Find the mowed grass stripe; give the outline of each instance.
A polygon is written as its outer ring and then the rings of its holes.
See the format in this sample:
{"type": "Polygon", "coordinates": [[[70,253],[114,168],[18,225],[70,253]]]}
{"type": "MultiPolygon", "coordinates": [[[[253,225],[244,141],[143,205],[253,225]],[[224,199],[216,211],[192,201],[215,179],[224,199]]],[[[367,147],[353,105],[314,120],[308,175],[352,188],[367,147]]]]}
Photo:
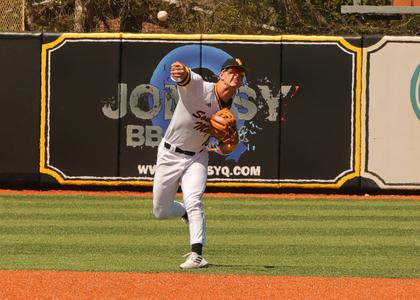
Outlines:
{"type": "MultiPolygon", "coordinates": [[[[272,219],[276,218],[293,217],[323,217],[327,218],[342,217],[348,218],[355,217],[371,217],[378,218],[387,217],[407,218],[420,219],[420,209],[400,210],[354,210],[350,208],[338,210],[302,209],[261,209],[257,211],[248,209],[228,210],[224,208],[210,208],[206,211],[218,217],[228,218],[227,217],[237,218],[244,217],[256,218],[267,217],[272,219]]],[[[105,215],[152,215],[152,210],[151,206],[139,205],[137,206],[128,208],[124,207],[119,208],[95,207],[85,207],[81,206],[76,208],[57,207],[49,208],[24,207],[14,208],[2,208],[0,216],[6,218],[11,214],[16,217],[20,216],[25,217],[29,215],[58,215],[56,214],[69,215],[77,214],[84,215],[100,215],[101,213],[105,215]]]]}
{"type": "Polygon", "coordinates": [[[80,194],[78,195],[60,194],[31,195],[30,193],[27,194],[16,194],[0,195],[0,201],[13,201],[18,200],[21,202],[31,202],[35,201],[38,203],[51,203],[67,201],[72,202],[76,201],[87,202],[107,203],[116,201],[120,202],[129,202],[135,200],[149,200],[153,197],[149,196],[141,195],[137,196],[133,195],[127,196],[118,196],[108,195],[105,193],[101,195],[88,195],[80,194]]]}
{"type": "MultiPolygon", "coordinates": [[[[322,199],[284,198],[279,193],[278,198],[258,198],[254,197],[244,198],[240,197],[230,199],[225,197],[219,198],[208,198],[204,197],[204,201],[206,205],[214,204],[228,208],[239,206],[252,207],[257,209],[267,206],[291,206],[295,207],[304,206],[313,206],[325,208],[332,207],[362,207],[371,206],[385,209],[387,207],[399,207],[403,208],[414,207],[420,207],[420,201],[398,200],[390,198],[388,200],[385,195],[383,200],[362,200],[354,199],[350,200],[345,198],[339,199],[334,198],[322,199]]],[[[67,203],[67,205],[104,205],[116,203],[120,205],[152,202],[152,196],[108,196],[105,194],[97,196],[87,195],[29,195],[0,195],[0,204],[19,205],[29,204],[40,205],[51,204],[51,205],[67,203]]],[[[182,197],[177,197],[177,201],[182,201],[182,197]]]]}
{"type": "MultiPolygon", "coordinates": [[[[214,215],[211,218],[216,221],[231,220],[234,226],[235,221],[320,221],[364,221],[368,219],[372,221],[412,222],[418,222],[419,217],[415,216],[377,216],[373,215],[367,216],[351,216],[335,215],[331,216],[301,215],[251,215],[247,214],[243,215],[222,214],[214,215]]],[[[81,219],[88,220],[129,220],[134,221],[140,219],[151,219],[152,214],[149,212],[136,212],[128,213],[114,212],[116,213],[109,212],[97,213],[93,212],[89,213],[83,212],[64,212],[49,213],[45,212],[21,213],[15,213],[11,212],[7,213],[0,213],[0,219],[7,220],[77,220],[81,219]]]]}
{"type": "Polygon", "coordinates": [[[99,213],[111,214],[115,213],[116,214],[152,214],[152,206],[144,207],[140,207],[126,208],[124,207],[118,208],[94,207],[87,207],[79,206],[81,207],[73,208],[56,207],[52,208],[41,208],[41,209],[34,207],[22,207],[11,209],[6,209],[2,208],[2,213],[12,212],[16,215],[27,215],[32,213],[43,214],[72,214],[77,213],[85,215],[90,214],[101,214],[99,213]]]}
{"type": "Polygon", "coordinates": [[[259,229],[259,228],[263,229],[284,228],[309,229],[313,228],[324,229],[369,229],[369,228],[376,229],[420,229],[420,220],[397,221],[389,220],[380,221],[367,219],[349,221],[344,219],[336,220],[291,220],[259,220],[251,223],[249,220],[235,220],[234,225],[230,219],[229,221],[223,220],[213,220],[208,218],[209,227],[235,228],[246,227],[259,229]]]}
{"type": "Polygon", "coordinates": [[[50,199],[45,199],[35,200],[37,199],[19,201],[17,202],[12,199],[5,200],[0,198],[0,207],[5,209],[9,208],[13,209],[20,208],[34,208],[39,209],[46,208],[44,209],[55,208],[75,209],[78,208],[104,208],[108,209],[117,208],[119,209],[124,208],[132,208],[137,209],[144,206],[152,207],[152,199],[140,199],[126,200],[122,199],[121,202],[118,198],[105,201],[92,199],[93,200],[83,199],[56,199],[52,198],[50,199]]]}
{"type": "MultiPolygon", "coordinates": [[[[218,235],[222,234],[229,235],[261,235],[273,238],[277,236],[287,235],[290,236],[294,235],[299,236],[351,236],[355,235],[360,236],[393,236],[397,235],[414,236],[420,236],[420,229],[416,229],[410,228],[406,229],[384,228],[290,228],[284,228],[280,227],[274,229],[270,227],[263,228],[243,227],[228,228],[210,226],[209,233],[218,235]]],[[[62,235],[83,234],[116,234],[143,235],[147,234],[158,235],[162,232],[162,226],[152,226],[144,227],[137,224],[129,226],[113,225],[106,226],[102,225],[93,226],[91,225],[81,225],[73,224],[71,225],[38,225],[0,226],[0,235],[7,234],[13,235],[24,234],[45,234],[54,235],[58,234],[62,235]]],[[[186,229],[179,226],[165,227],[165,233],[180,234],[185,233],[186,229]]]]}
{"type": "Polygon", "coordinates": [[[391,199],[385,200],[359,200],[337,199],[282,199],[280,194],[278,198],[235,198],[231,199],[219,198],[220,199],[215,198],[205,199],[205,203],[207,206],[224,204],[222,206],[228,209],[233,208],[253,208],[257,209],[269,206],[290,208],[291,207],[303,207],[301,208],[310,207],[315,207],[325,209],[332,209],[336,208],[351,207],[363,209],[374,208],[384,208],[388,207],[397,208],[408,209],[408,207],[415,207],[420,208],[420,201],[400,200],[391,199]]]}
{"type": "Polygon", "coordinates": [[[209,227],[209,234],[244,235],[248,235],[253,236],[258,235],[273,238],[286,235],[289,236],[328,236],[332,237],[347,236],[410,236],[420,236],[420,229],[403,229],[387,228],[389,229],[379,228],[375,229],[369,228],[280,228],[282,227],[267,230],[266,228],[239,227],[235,228],[231,228],[209,227]]]}
{"type": "Polygon", "coordinates": [[[0,235],[4,235],[8,234],[12,235],[29,234],[56,235],[94,234],[105,235],[107,234],[112,235],[160,235],[164,228],[165,233],[176,234],[187,234],[187,227],[177,226],[170,227],[154,226],[150,227],[134,226],[82,226],[72,225],[68,226],[52,225],[39,225],[37,226],[0,226],[0,235]]]}
{"type": "MultiPolygon", "coordinates": [[[[390,200],[388,201],[374,200],[370,201],[350,200],[307,200],[263,199],[217,199],[212,198],[203,200],[207,208],[216,207],[221,207],[227,210],[232,209],[252,209],[256,210],[277,208],[275,209],[306,209],[313,208],[325,210],[346,209],[351,208],[357,210],[408,210],[415,209],[420,210],[420,201],[411,201],[407,200],[401,201],[390,200]]],[[[102,207],[106,208],[119,207],[136,208],[140,206],[152,206],[152,197],[125,198],[123,197],[112,197],[108,198],[100,197],[85,197],[65,196],[58,198],[50,196],[45,196],[42,198],[23,198],[20,196],[10,196],[6,199],[0,195],[0,206],[5,208],[9,207],[14,208],[23,207],[28,208],[32,207],[37,208],[48,208],[57,207],[70,208],[87,207],[98,208],[102,207]]],[[[177,200],[182,202],[182,199],[177,200]]]]}
{"type": "MultiPolygon", "coordinates": [[[[47,261],[43,255],[6,255],[2,257],[7,261],[2,268],[14,270],[17,269],[46,270],[73,270],[106,272],[112,269],[116,272],[180,272],[185,273],[186,271],[180,271],[178,264],[184,260],[176,254],[172,253],[170,255],[162,256],[154,255],[150,256],[128,255],[123,255],[97,256],[89,254],[80,255],[50,255],[47,261]]],[[[254,261],[245,263],[237,256],[228,259],[222,258],[211,264],[209,268],[205,269],[187,271],[189,273],[209,274],[214,273],[226,274],[225,273],[265,275],[270,274],[274,275],[278,274],[280,275],[287,274],[291,276],[326,276],[327,273],[329,277],[347,277],[361,275],[365,277],[388,277],[390,272],[395,275],[392,277],[409,278],[406,274],[413,274],[412,268],[402,268],[398,267],[388,268],[378,268],[367,265],[361,270],[356,267],[342,267],[334,265],[312,266],[305,265],[299,266],[288,264],[287,261],[278,261],[277,266],[263,261],[259,262],[254,261]]],[[[209,257],[214,261],[215,257],[209,257]]]]}
{"type": "MultiPolygon", "coordinates": [[[[121,245],[117,244],[97,245],[87,244],[83,245],[75,244],[70,244],[62,245],[64,244],[26,243],[20,244],[11,244],[6,246],[1,244],[0,249],[3,255],[8,255],[27,254],[38,255],[42,254],[47,255],[53,253],[56,255],[60,254],[64,255],[69,254],[83,254],[100,255],[98,254],[107,255],[111,254],[138,255],[154,255],[160,252],[166,252],[167,245],[163,244],[159,244],[147,245],[143,244],[139,245],[121,245]]],[[[172,249],[176,252],[182,253],[187,250],[185,245],[173,245],[172,249]]]]}
{"type": "Polygon", "coordinates": [[[108,272],[112,270],[116,272],[180,272],[178,265],[184,259],[181,256],[174,253],[169,253],[165,256],[153,255],[141,255],[137,254],[129,255],[125,254],[121,255],[97,255],[89,253],[81,254],[75,254],[69,253],[66,255],[60,255],[51,254],[47,256],[34,254],[16,255],[6,255],[2,256],[3,261],[1,265],[2,269],[13,270],[19,269],[42,270],[70,270],[85,271],[108,272]],[[173,263],[178,261],[178,264],[173,263]]]}
{"type": "MultiPolygon", "coordinates": [[[[305,210],[277,210],[273,212],[272,210],[259,210],[258,212],[250,210],[243,210],[239,213],[236,211],[227,211],[223,209],[209,209],[207,213],[211,213],[216,216],[229,217],[238,217],[247,216],[257,219],[263,217],[278,218],[287,217],[348,217],[346,218],[355,217],[373,217],[377,218],[386,217],[398,217],[415,218],[420,219],[420,211],[406,211],[402,212],[394,211],[354,211],[350,209],[346,210],[325,211],[312,209],[310,212],[305,210]]],[[[58,215],[56,214],[69,215],[77,214],[84,215],[101,215],[99,214],[109,215],[113,214],[118,215],[152,215],[152,211],[151,207],[143,208],[132,208],[128,209],[124,208],[119,209],[115,208],[110,209],[104,208],[84,208],[83,207],[76,209],[54,208],[44,208],[40,210],[35,208],[3,209],[0,215],[6,217],[11,214],[17,217],[21,216],[24,217],[32,214],[37,215],[58,215]]]]}
{"type": "MultiPolygon", "coordinates": [[[[258,222],[251,222],[248,220],[236,220],[234,224],[229,220],[215,220],[210,215],[207,218],[208,229],[225,230],[234,230],[244,228],[249,228],[253,230],[273,231],[273,229],[295,229],[299,230],[312,229],[323,229],[327,230],[338,229],[348,229],[363,230],[367,229],[382,230],[418,230],[420,227],[420,221],[414,221],[410,220],[405,222],[398,221],[396,222],[388,220],[382,221],[361,220],[349,222],[345,220],[335,221],[321,220],[314,221],[266,220],[258,220],[258,222]]],[[[3,225],[4,228],[10,227],[18,229],[21,227],[54,226],[77,227],[87,226],[88,227],[127,227],[144,228],[148,227],[164,229],[164,228],[179,227],[181,220],[169,220],[155,221],[151,215],[145,217],[132,220],[121,219],[105,220],[82,220],[78,219],[74,220],[66,220],[24,219],[20,218],[18,223],[16,218],[0,219],[0,229],[3,225]]]]}
{"type": "MultiPolygon", "coordinates": [[[[262,255],[259,259],[258,264],[277,266],[279,267],[283,266],[310,267],[314,266],[323,267],[330,267],[353,268],[359,265],[363,265],[367,268],[386,269],[390,263],[400,269],[404,268],[414,273],[420,271],[415,267],[417,262],[414,257],[398,257],[376,256],[322,255],[318,253],[305,254],[305,257],[294,255],[288,255],[280,254],[262,255]]],[[[52,247],[51,249],[55,256],[60,255],[66,256],[66,254],[75,255],[105,256],[124,255],[131,256],[136,255],[141,257],[148,256],[155,256],[157,251],[165,251],[164,246],[155,247],[155,253],[151,247],[130,247],[103,247],[86,247],[82,248],[78,247],[52,247]]],[[[224,264],[249,265],[256,264],[255,258],[255,254],[251,253],[251,255],[245,254],[239,257],[233,253],[224,255],[223,258],[218,259],[216,263],[224,264]]],[[[46,255],[51,254],[42,250],[47,247],[40,244],[33,250],[29,247],[25,247],[17,248],[14,254],[12,251],[6,252],[2,255],[46,255]]],[[[181,247],[174,247],[174,251],[181,252],[186,250],[181,247]]]]}
{"type": "MultiPolygon", "coordinates": [[[[205,255],[216,256],[225,256],[229,257],[236,256],[240,253],[244,256],[248,256],[255,259],[255,256],[268,257],[273,256],[279,258],[286,256],[301,256],[306,258],[312,256],[321,256],[330,257],[334,256],[351,257],[356,257],[362,259],[366,257],[385,257],[392,260],[406,257],[413,260],[418,264],[415,256],[401,256],[401,253],[415,253],[419,251],[420,247],[410,246],[327,246],[290,244],[292,245],[275,245],[277,246],[263,244],[253,245],[239,244],[241,245],[230,245],[229,248],[222,249],[208,248],[205,255]]],[[[123,245],[116,243],[100,245],[87,243],[81,244],[77,243],[73,244],[29,243],[21,242],[23,243],[0,244],[0,250],[3,255],[32,254],[76,254],[121,254],[155,255],[162,252],[165,253],[168,247],[166,243],[136,244],[127,244],[123,245]]],[[[181,253],[188,250],[188,246],[180,243],[171,246],[171,250],[175,253],[181,253]]],[[[183,242],[183,238],[180,236],[171,241],[183,242]]]]}
{"type": "Polygon", "coordinates": [[[326,216],[306,215],[241,215],[219,214],[212,217],[213,219],[218,220],[222,220],[231,219],[233,226],[236,220],[245,221],[258,221],[262,220],[277,221],[275,220],[284,221],[320,221],[318,222],[327,221],[346,221],[350,222],[355,221],[365,221],[367,218],[371,221],[382,221],[405,222],[417,222],[419,218],[416,216],[378,216],[374,215],[366,216],[362,216],[354,215],[356,216],[333,215],[326,216]]]}
{"type": "Polygon", "coordinates": [[[362,245],[344,246],[312,245],[290,244],[285,244],[277,245],[274,249],[272,245],[261,244],[259,245],[231,245],[223,250],[211,248],[207,249],[206,253],[210,255],[234,256],[241,252],[245,255],[252,256],[263,256],[270,255],[289,256],[302,256],[304,257],[312,255],[335,256],[362,257],[369,256],[392,257],[401,257],[401,254],[404,253],[403,257],[410,253],[413,254],[418,252],[420,248],[412,245],[406,246],[392,246],[388,245],[384,246],[374,245],[362,245]]]}
{"type": "MultiPolygon", "coordinates": [[[[285,208],[283,209],[299,208],[306,209],[315,208],[325,210],[341,209],[350,207],[356,210],[409,210],[416,209],[420,210],[420,201],[396,200],[338,200],[330,199],[326,200],[314,199],[309,200],[299,199],[281,199],[281,194],[278,199],[239,198],[227,199],[223,198],[221,199],[209,198],[204,200],[206,207],[218,206],[224,209],[253,209],[260,210],[276,208],[276,209],[285,208]]],[[[128,197],[112,196],[105,198],[105,196],[50,196],[46,195],[42,196],[34,196],[0,195],[0,207],[23,207],[28,208],[32,207],[41,208],[50,208],[54,207],[67,208],[88,207],[95,208],[117,208],[130,207],[135,208],[146,205],[151,207],[152,198],[148,196],[132,196],[128,197]],[[18,196],[21,201],[15,201],[18,196]]],[[[178,197],[179,202],[183,200],[178,197]]]]}
{"type": "MultiPolygon", "coordinates": [[[[398,264],[397,268],[403,268],[417,272],[415,266],[417,262],[414,257],[396,257],[392,258],[383,256],[361,256],[335,255],[331,256],[327,255],[311,254],[304,257],[292,255],[262,255],[261,260],[262,264],[280,266],[284,265],[293,266],[304,266],[309,267],[313,266],[324,267],[328,267],[337,266],[351,268],[358,265],[367,265],[367,267],[381,269],[386,268],[386,264],[398,264]]],[[[254,255],[244,255],[240,258],[235,258],[234,254],[226,257],[223,261],[227,263],[229,262],[234,263],[235,261],[239,264],[243,263],[252,264],[254,261],[254,255]]]]}
{"type": "MultiPolygon", "coordinates": [[[[373,245],[412,246],[420,246],[420,241],[417,236],[364,236],[360,235],[346,236],[307,236],[285,235],[277,236],[274,238],[269,238],[259,235],[237,235],[227,236],[223,234],[221,235],[213,235],[209,237],[209,243],[216,245],[257,245],[266,244],[274,246],[289,244],[314,245],[322,244],[333,246],[373,245]]],[[[177,235],[163,232],[158,236],[151,236],[147,233],[143,235],[139,234],[135,235],[85,234],[64,235],[32,234],[0,235],[1,244],[11,244],[23,241],[30,243],[38,243],[43,240],[46,244],[55,244],[59,243],[66,244],[95,244],[102,245],[116,243],[121,245],[142,244],[152,244],[162,240],[162,242],[170,244],[172,237],[184,236],[183,234],[177,235]]]]}
{"type": "Polygon", "coordinates": [[[346,256],[342,257],[332,256],[319,256],[316,255],[303,258],[299,258],[292,256],[280,256],[262,257],[257,264],[251,256],[236,257],[232,256],[224,257],[218,261],[220,266],[232,266],[263,267],[270,269],[276,270],[280,269],[287,274],[294,275],[319,276],[328,273],[332,277],[351,276],[358,273],[363,273],[365,277],[372,276],[381,277],[385,277],[388,272],[392,273],[397,277],[404,277],[408,274],[412,274],[416,277],[420,276],[419,270],[414,265],[413,261],[409,261],[402,259],[390,259],[386,257],[378,258],[352,259],[346,256]]]}
{"type": "Polygon", "coordinates": [[[68,212],[62,211],[64,212],[50,213],[40,212],[28,213],[21,213],[19,214],[11,212],[7,213],[0,213],[0,219],[7,220],[22,220],[26,221],[31,220],[72,220],[89,220],[93,221],[122,220],[129,220],[134,221],[147,219],[152,220],[152,216],[151,212],[146,212],[142,213],[138,212],[128,213],[119,213],[121,212],[109,213],[105,212],[101,213],[68,212]]]}
{"type": "Polygon", "coordinates": [[[366,210],[354,210],[351,208],[347,208],[338,210],[326,210],[311,208],[313,209],[303,209],[299,208],[287,209],[280,208],[276,210],[270,209],[265,209],[255,210],[249,209],[231,210],[227,210],[224,208],[211,208],[207,210],[216,215],[221,214],[226,215],[230,215],[234,216],[238,214],[237,211],[240,211],[240,215],[261,216],[308,216],[317,216],[321,217],[326,216],[326,217],[331,216],[360,216],[364,217],[375,216],[375,217],[382,216],[388,217],[389,216],[400,216],[415,217],[420,218],[420,210],[413,209],[400,211],[401,210],[372,210],[374,209],[366,210]]]}

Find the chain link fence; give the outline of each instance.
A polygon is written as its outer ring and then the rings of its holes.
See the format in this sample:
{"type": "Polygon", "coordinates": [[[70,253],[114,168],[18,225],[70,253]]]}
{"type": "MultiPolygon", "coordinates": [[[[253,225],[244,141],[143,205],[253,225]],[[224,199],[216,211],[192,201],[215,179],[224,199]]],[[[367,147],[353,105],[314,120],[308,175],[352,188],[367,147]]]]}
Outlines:
{"type": "Polygon", "coordinates": [[[24,0],[0,0],[0,32],[15,32],[24,31],[24,0]]]}

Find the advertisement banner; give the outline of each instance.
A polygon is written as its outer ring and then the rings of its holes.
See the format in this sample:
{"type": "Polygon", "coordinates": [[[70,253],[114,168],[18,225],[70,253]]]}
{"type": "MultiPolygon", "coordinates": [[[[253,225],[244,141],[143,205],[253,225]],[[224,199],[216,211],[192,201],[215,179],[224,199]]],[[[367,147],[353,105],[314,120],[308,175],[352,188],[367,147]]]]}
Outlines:
{"type": "Polygon", "coordinates": [[[282,65],[281,77],[283,84],[292,86],[294,96],[282,99],[282,114],[280,140],[280,179],[285,186],[336,187],[355,177],[360,167],[360,143],[358,138],[360,131],[360,106],[358,100],[360,90],[358,77],[360,66],[360,49],[354,46],[360,44],[360,39],[354,38],[349,41],[339,40],[331,40],[321,37],[307,37],[311,41],[301,40],[296,37],[283,38],[282,65]]]}
{"type": "Polygon", "coordinates": [[[42,54],[43,66],[41,140],[41,172],[50,175],[61,184],[152,185],[157,148],[169,123],[178,99],[176,84],[169,77],[170,64],[178,59],[208,81],[216,81],[222,64],[227,58],[238,57],[249,67],[250,71],[233,101],[239,112],[238,128],[240,135],[240,143],[237,149],[228,156],[210,155],[208,174],[209,186],[285,187],[290,186],[338,188],[347,181],[359,175],[360,147],[357,137],[360,132],[360,48],[339,37],[224,36],[210,35],[78,34],[63,34],[58,39],[44,44],[42,54]]]}
{"type": "Polygon", "coordinates": [[[420,189],[420,65],[420,37],[395,37],[385,36],[382,40],[364,50],[364,76],[366,80],[363,103],[365,119],[363,133],[364,149],[363,176],[374,181],[377,186],[384,189],[420,189]]]}
{"type": "Polygon", "coordinates": [[[79,39],[78,35],[70,35],[65,38],[61,36],[53,41],[43,45],[42,107],[41,140],[41,172],[53,176],[58,182],[81,183],[100,180],[105,182],[118,179],[118,157],[119,123],[103,117],[102,108],[107,97],[113,93],[119,82],[120,62],[120,39],[91,39],[85,38],[79,39]]]}

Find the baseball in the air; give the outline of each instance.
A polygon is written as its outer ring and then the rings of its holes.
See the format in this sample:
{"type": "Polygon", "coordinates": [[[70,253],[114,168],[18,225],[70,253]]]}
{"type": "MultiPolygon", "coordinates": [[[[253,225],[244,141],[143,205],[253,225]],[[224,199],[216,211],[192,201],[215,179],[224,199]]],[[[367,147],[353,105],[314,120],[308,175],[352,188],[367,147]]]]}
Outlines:
{"type": "Polygon", "coordinates": [[[162,10],[163,11],[159,11],[157,15],[158,20],[163,22],[167,21],[168,17],[168,13],[166,11],[162,10]]]}

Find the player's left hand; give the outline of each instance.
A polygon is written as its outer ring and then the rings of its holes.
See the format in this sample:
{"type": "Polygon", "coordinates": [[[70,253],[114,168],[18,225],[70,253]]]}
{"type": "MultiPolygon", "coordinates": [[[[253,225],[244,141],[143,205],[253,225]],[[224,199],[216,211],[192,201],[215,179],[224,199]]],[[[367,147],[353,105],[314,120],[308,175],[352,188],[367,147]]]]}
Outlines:
{"type": "Polygon", "coordinates": [[[219,142],[218,150],[224,154],[227,154],[234,151],[237,146],[239,142],[239,138],[236,126],[236,120],[228,108],[224,108],[216,113],[210,118],[209,123],[209,134],[217,138],[219,142]]]}

